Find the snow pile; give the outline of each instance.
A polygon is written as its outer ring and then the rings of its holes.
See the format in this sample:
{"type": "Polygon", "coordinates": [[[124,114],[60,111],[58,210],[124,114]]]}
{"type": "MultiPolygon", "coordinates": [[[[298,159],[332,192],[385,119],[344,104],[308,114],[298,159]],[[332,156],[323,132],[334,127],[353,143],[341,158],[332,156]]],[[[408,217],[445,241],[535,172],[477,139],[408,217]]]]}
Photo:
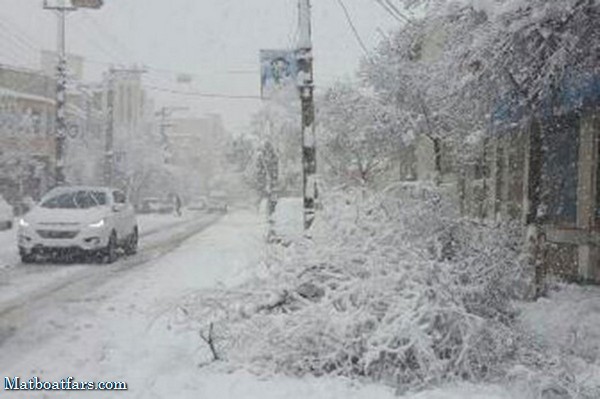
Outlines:
{"type": "Polygon", "coordinates": [[[536,355],[532,360],[543,365],[544,373],[536,372],[533,368],[515,367],[510,376],[518,382],[514,387],[522,392],[528,391],[533,395],[543,396],[543,392],[561,392],[555,397],[576,398],[600,398],[600,291],[597,287],[565,286],[557,285],[549,294],[548,298],[542,298],[532,303],[524,303],[520,305],[519,324],[529,336],[530,340],[537,343],[539,351],[544,353],[543,357],[536,355]]]}
{"type": "Polygon", "coordinates": [[[274,229],[278,237],[285,242],[294,241],[302,237],[303,233],[303,198],[281,198],[278,202],[273,215],[274,229]]]}
{"type": "Polygon", "coordinates": [[[195,306],[186,307],[208,346],[212,343],[218,357],[249,365],[252,369],[294,375],[333,375],[365,378],[390,384],[401,389],[419,389],[446,381],[466,379],[478,381],[503,375],[506,363],[516,351],[517,338],[511,327],[516,312],[509,299],[522,297],[525,292],[517,282],[523,281],[518,246],[503,229],[493,229],[459,219],[448,202],[433,187],[403,184],[390,188],[377,196],[366,193],[341,193],[326,199],[321,221],[315,225],[312,240],[299,240],[270,262],[268,275],[232,291],[215,291],[198,295],[195,306]]]}

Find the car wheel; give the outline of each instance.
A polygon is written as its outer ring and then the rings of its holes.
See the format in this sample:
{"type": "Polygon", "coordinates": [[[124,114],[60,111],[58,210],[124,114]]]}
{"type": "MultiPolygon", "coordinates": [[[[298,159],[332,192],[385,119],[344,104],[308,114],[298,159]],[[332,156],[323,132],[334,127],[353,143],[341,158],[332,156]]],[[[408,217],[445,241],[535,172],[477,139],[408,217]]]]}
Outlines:
{"type": "Polygon", "coordinates": [[[117,260],[118,256],[117,252],[118,246],[116,231],[112,231],[109,240],[107,247],[104,249],[103,258],[104,263],[108,264],[112,264],[117,260]]]}
{"type": "Polygon", "coordinates": [[[135,255],[137,252],[139,238],[137,225],[133,232],[129,237],[126,244],[124,249],[126,255],[135,255]]]}
{"type": "Polygon", "coordinates": [[[35,262],[36,260],[35,256],[33,254],[24,252],[25,251],[20,251],[20,255],[21,261],[23,264],[31,264],[35,262]]]}

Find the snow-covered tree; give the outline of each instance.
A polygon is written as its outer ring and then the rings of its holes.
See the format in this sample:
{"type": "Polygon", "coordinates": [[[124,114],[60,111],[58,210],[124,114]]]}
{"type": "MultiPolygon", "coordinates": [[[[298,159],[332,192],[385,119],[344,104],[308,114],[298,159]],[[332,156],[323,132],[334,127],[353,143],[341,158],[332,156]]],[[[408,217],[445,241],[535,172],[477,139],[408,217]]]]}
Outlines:
{"type": "MultiPolygon", "coordinates": [[[[436,164],[439,168],[441,143],[459,150],[468,136],[489,127],[491,115],[498,102],[508,97],[516,98],[517,106],[527,109],[522,122],[527,123],[536,114],[542,100],[552,92],[557,92],[562,84],[572,76],[583,78],[598,73],[599,4],[595,0],[538,0],[534,1],[504,0],[476,1],[458,0],[454,1],[406,1],[403,5],[415,11],[416,18],[381,43],[369,62],[363,62],[362,76],[384,100],[409,113],[420,127],[419,132],[432,139],[436,149],[436,164]]],[[[465,151],[455,151],[454,156],[458,159],[465,156],[465,151]]]]}
{"type": "Polygon", "coordinates": [[[411,130],[404,120],[394,113],[394,108],[386,106],[371,92],[348,83],[338,83],[327,90],[318,103],[320,127],[319,131],[320,151],[319,158],[324,165],[325,173],[342,183],[353,182],[363,185],[373,183],[378,175],[390,167],[390,162],[397,153],[397,148],[404,146],[410,138],[406,132],[411,130]]]}
{"type": "MultiPolygon", "coordinates": [[[[301,162],[301,137],[300,106],[297,92],[293,90],[282,90],[271,97],[254,116],[250,128],[249,135],[253,137],[255,145],[253,165],[254,172],[248,172],[256,174],[259,168],[259,156],[266,143],[270,143],[279,161],[279,180],[278,185],[280,190],[292,192],[300,192],[302,171],[301,162]]],[[[257,179],[250,177],[250,181],[257,179]]]]}

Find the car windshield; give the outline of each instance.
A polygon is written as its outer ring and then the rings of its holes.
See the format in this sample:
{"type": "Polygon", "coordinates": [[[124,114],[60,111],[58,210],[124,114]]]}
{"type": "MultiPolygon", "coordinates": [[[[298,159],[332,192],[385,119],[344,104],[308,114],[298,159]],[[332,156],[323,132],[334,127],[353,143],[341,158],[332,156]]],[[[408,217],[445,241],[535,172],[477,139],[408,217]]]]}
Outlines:
{"type": "Polygon", "coordinates": [[[106,205],[107,201],[107,197],[106,193],[100,191],[78,190],[79,191],[65,192],[50,197],[44,200],[41,205],[43,208],[58,209],[87,209],[106,205]]]}

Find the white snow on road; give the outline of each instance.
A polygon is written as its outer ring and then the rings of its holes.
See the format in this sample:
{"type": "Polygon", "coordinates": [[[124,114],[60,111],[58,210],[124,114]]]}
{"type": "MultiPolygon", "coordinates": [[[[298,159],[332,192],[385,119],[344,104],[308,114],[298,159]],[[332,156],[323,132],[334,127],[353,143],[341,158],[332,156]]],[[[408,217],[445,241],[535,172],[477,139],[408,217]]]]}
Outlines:
{"type": "Polygon", "coordinates": [[[0,271],[3,269],[15,264],[18,263],[18,253],[16,243],[16,228],[8,230],[0,231],[0,271]]]}
{"type": "Polygon", "coordinates": [[[199,212],[185,211],[180,217],[173,214],[138,214],[137,217],[138,226],[141,234],[148,234],[160,229],[164,229],[178,224],[198,218],[203,213],[199,212]]]}
{"type": "MultiPolygon", "coordinates": [[[[30,294],[43,289],[51,289],[55,286],[72,280],[82,274],[86,273],[91,269],[97,269],[100,265],[92,263],[82,264],[40,263],[25,265],[20,263],[16,242],[16,229],[1,233],[0,238],[0,289],[0,309],[6,306],[7,302],[17,300],[21,298],[27,298],[30,294]]],[[[140,251],[143,252],[153,245],[170,242],[175,234],[185,228],[214,218],[215,216],[191,213],[182,217],[178,217],[170,215],[141,215],[138,219],[140,230],[140,251]]]]}
{"type": "MultiPolygon", "coordinates": [[[[36,376],[49,381],[72,376],[80,381],[125,380],[131,388],[128,394],[138,398],[170,397],[174,389],[188,389],[171,385],[170,380],[181,375],[194,376],[197,372],[199,340],[195,334],[183,335],[168,329],[167,320],[180,298],[196,290],[221,284],[229,285],[239,282],[245,274],[245,269],[258,263],[263,243],[264,226],[260,217],[254,213],[242,212],[227,216],[218,224],[190,239],[174,252],[140,267],[129,270],[81,298],[65,296],[34,314],[22,315],[29,321],[4,341],[3,346],[9,350],[0,353],[0,369],[3,376],[20,376],[25,379],[36,376]]],[[[32,397],[14,391],[10,397],[32,397]]],[[[71,392],[56,397],[74,397],[71,392]]],[[[78,397],[95,397],[82,392],[78,397]]],[[[192,388],[198,381],[191,380],[192,388]]]]}
{"type": "MultiPolygon", "coordinates": [[[[180,217],[170,214],[149,214],[137,215],[139,230],[142,235],[155,232],[161,229],[167,229],[176,225],[193,220],[198,217],[201,213],[193,212],[186,212],[180,217]]],[[[0,271],[4,268],[12,268],[20,263],[17,247],[17,229],[15,225],[14,229],[0,231],[0,271]]]]}

